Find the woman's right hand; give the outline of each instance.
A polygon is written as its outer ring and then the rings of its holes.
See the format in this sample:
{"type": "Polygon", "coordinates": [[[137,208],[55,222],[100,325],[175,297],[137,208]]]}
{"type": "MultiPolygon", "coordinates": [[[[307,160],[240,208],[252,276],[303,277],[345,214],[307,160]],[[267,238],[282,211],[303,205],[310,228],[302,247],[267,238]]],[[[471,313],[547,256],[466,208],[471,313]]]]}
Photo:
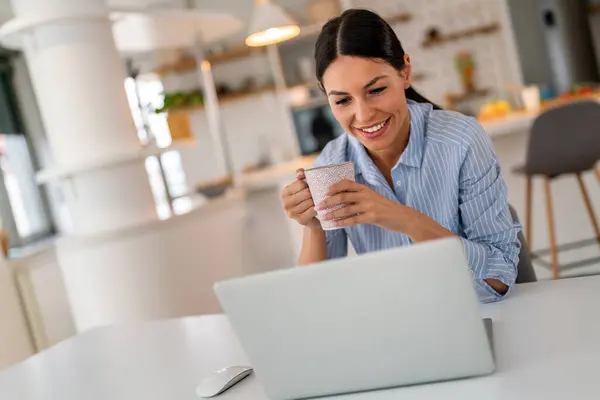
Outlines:
{"type": "Polygon", "coordinates": [[[304,169],[300,169],[296,171],[296,181],[284,188],[281,195],[284,208],[289,218],[296,220],[300,224],[312,228],[321,229],[320,221],[316,218],[317,214],[311,193],[305,181],[304,169]]]}

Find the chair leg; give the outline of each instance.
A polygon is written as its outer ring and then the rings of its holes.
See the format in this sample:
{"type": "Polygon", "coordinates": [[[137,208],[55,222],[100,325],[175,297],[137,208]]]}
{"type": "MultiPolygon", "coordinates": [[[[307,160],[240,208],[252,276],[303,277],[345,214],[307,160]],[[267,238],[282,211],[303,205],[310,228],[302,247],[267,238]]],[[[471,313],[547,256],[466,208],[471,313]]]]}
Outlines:
{"type": "Polygon", "coordinates": [[[558,251],[557,250],[556,243],[555,228],[553,212],[551,192],[551,180],[547,175],[544,179],[544,183],[546,200],[546,204],[548,227],[549,240],[550,244],[551,262],[553,270],[553,279],[559,279],[558,251]]]}
{"type": "Polygon", "coordinates": [[[527,176],[526,185],[526,203],[525,230],[526,242],[531,252],[532,246],[532,211],[533,191],[532,193],[533,181],[533,176],[527,176]]]}
{"type": "Polygon", "coordinates": [[[600,167],[594,167],[594,172],[598,181],[600,182],[600,167]]]}
{"type": "Polygon", "coordinates": [[[578,182],[581,192],[589,217],[593,227],[596,239],[600,243],[600,230],[596,216],[591,202],[589,196],[586,186],[581,175],[582,174],[577,174],[577,178],[578,182]]]}

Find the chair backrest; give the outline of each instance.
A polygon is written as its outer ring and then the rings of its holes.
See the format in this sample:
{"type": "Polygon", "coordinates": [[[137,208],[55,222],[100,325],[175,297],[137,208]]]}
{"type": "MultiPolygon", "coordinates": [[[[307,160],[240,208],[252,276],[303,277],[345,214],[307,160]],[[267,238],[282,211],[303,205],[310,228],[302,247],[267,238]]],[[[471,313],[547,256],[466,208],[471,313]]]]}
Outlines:
{"type": "MultiPolygon", "coordinates": [[[[520,255],[519,253],[518,273],[516,281],[517,284],[522,283],[526,283],[537,282],[537,278],[533,266],[529,250],[522,231],[519,231],[518,238],[521,244],[520,255]]],[[[514,223],[520,223],[518,216],[516,212],[513,207],[509,205],[510,213],[514,223]]]]}
{"type": "Polygon", "coordinates": [[[534,122],[531,132],[525,165],[525,172],[529,174],[542,174],[553,176],[568,173],[578,173],[591,169],[600,157],[600,103],[593,101],[581,101],[550,109],[543,113],[534,122]]]}

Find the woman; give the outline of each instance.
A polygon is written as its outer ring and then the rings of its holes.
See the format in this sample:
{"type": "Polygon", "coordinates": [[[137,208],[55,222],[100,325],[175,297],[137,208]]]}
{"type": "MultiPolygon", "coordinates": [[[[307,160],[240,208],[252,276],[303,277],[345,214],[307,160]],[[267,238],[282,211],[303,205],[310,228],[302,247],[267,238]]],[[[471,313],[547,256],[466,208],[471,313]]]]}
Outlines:
{"type": "Polygon", "coordinates": [[[365,10],[348,10],[324,26],[317,40],[315,51],[317,80],[327,96],[334,115],[346,133],[328,144],[316,161],[316,166],[354,161],[357,182],[344,181],[331,187],[328,199],[317,205],[313,203],[309,189],[303,181],[304,173],[299,171],[295,182],[286,187],[282,193],[284,207],[289,216],[304,226],[303,243],[299,263],[303,265],[347,255],[347,238],[359,254],[446,237],[460,237],[464,245],[480,300],[490,302],[502,299],[515,282],[520,245],[517,236],[520,227],[512,222],[508,206],[506,188],[491,142],[476,120],[455,112],[441,110],[416,92],[411,86],[411,64],[392,28],[376,14],[365,10]],[[343,229],[325,232],[321,228],[314,209],[324,209],[343,203],[350,205],[325,216],[343,229]]]}

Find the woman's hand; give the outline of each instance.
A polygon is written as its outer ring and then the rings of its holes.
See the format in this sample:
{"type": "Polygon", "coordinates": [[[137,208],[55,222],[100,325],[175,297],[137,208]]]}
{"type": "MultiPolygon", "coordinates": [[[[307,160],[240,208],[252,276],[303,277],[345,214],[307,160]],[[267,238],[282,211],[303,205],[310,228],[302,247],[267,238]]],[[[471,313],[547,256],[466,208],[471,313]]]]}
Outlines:
{"type": "Polygon", "coordinates": [[[371,224],[379,226],[390,231],[403,232],[408,218],[412,218],[415,211],[397,202],[393,201],[365,186],[352,181],[345,180],[331,186],[328,193],[329,197],[317,206],[317,210],[324,210],[337,205],[344,204],[348,204],[344,207],[324,215],[325,220],[333,221],[334,225],[340,227],[348,227],[360,224],[371,224]]]}
{"type": "Polygon", "coordinates": [[[320,211],[341,204],[347,204],[347,206],[324,215],[324,220],[338,220],[333,222],[337,227],[348,227],[360,224],[372,224],[391,231],[405,233],[414,243],[446,237],[451,237],[456,235],[425,215],[409,207],[389,199],[367,187],[352,181],[345,180],[331,186],[328,193],[329,197],[316,207],[320,211]]]}
{"type": "Polygon", "coordinates": [[[296,181],[284,188],[281,194],[283,206],[289,218],[296,220],[300,224],[310,228],[321,229],[320,221],[316,218],[317,214],[310,190],[304,179],[305,178],[303,169],[298,169],[296,177],[296,181]]]}

